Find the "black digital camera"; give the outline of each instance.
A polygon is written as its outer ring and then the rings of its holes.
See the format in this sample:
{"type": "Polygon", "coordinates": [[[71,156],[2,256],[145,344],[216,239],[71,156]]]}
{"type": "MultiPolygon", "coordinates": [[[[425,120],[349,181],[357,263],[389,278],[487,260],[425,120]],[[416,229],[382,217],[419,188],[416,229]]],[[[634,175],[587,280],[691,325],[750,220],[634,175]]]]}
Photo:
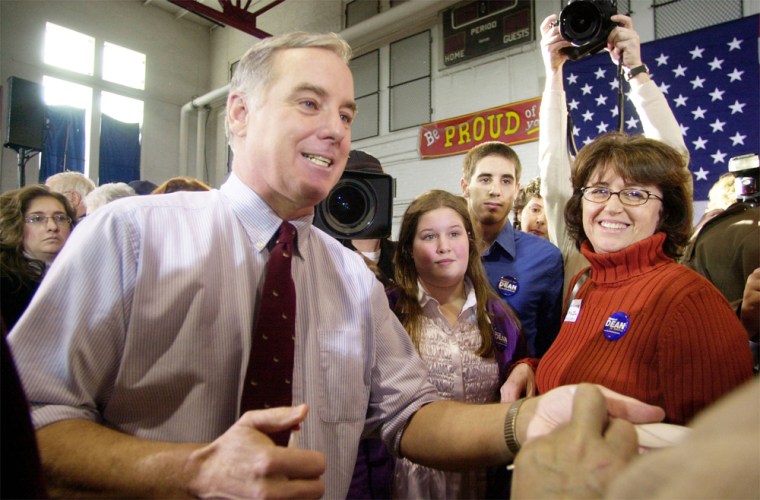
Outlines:
{"type": "Polygon", "coordinates": [[[395,179],[389,175],[382,173],[353,170],[344,172],[341,178],[325,199],[315,209],[314,225],[337,239],[382,239],[390,237],[392,226],[393,199],[395,194],[395,179]]]}
{"type": "Polygon", "coordinates": [[[561,10],[559,18],[559,29],[562,37],[574,45],[561,50],[572,60],[576,60],[588,55],[595,54],[605,47],[609,34],[618,25],[609,18],[617,13],[617,0],[569,0],[568,4],[561,10]]]}

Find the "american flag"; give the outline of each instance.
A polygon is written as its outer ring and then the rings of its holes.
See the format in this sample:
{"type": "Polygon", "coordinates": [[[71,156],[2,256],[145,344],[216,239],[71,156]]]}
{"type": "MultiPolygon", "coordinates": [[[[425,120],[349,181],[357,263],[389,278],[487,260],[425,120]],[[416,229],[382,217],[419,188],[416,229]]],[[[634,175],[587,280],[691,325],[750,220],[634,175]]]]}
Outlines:
{"type": "MultiPolygon", "coordinates": [[[[680,125],[690,156],[690,167],[694,181],[694,197],[696,201],[707,200],[709,189],[722,174],[728,172],[728,159],[742,154],[760,153],[760,79],[758,75],[758,39],[760,16],[755,15],[734,21],[641,45],[642,60],[647,64],[652,78],[665,95],[680,125]]],[[[606,51],[578,61],[568,61],[565,66],[565,86],[576,146],[580,148],[601,134],[618,129],[618,94],[617,69],[606,51]]],[[[643,132],[639,118],[627,97],[629,86],[625,82],[624,133],[639,134],[643,132]]]]}

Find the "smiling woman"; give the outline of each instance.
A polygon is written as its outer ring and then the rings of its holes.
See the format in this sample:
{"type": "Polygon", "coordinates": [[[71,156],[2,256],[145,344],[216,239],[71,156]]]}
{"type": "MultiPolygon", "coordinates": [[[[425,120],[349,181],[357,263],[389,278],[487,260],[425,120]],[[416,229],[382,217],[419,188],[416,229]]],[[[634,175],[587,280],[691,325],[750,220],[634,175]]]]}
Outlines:
{"type": "Polygon", "coordinates": [[[535,384],[541,393],[567,383],[593,382],[664,408],[669,422],[684,424],[700,410],[752,376],[752,363],[746,333],[726,300],[714,286],[695,272],[675,262],[691,231],[691,200],[689,194],[689,172],[683,168],[683,157],[671,147],[651,139],[611,133],[584,147],[576,159],[573,178],[574,193],[564,209],[568,231],[591,266],[572,280],[568,289],[574,290],[558,337],[541,360],[517,365],[507,382],[514,385],[516,393],[535,384]]]}
{"type": "Polygon", "coordinates": [[[47,268],[61,249],[68,238],[75,215],[66,198],[61,194],[52,192],[45,186],[33,185],[4,193],[0,198],[0,290],[1,300],[0,313],[3,323],[9,332],[31,300],[47,268]]]}
{"type": "Polygon", "coordinates": [[[671,258],[678,258],[692,231],[692,204],[688,186],[690,173],[683,166],[683,157],[672,148],[661,142],[640,137],[629,137],[618,134],[610,134],[582,149],[576,160],[573,181],[574,194],[566,205],[565,214],[568,232],[580,249],[587,239],[597,253],[619,250],[651,236],[657,231],[665,233],[664,252],[671,258]],[[631,188],[639,195],[620,195],[617,191],[631,188]]]}

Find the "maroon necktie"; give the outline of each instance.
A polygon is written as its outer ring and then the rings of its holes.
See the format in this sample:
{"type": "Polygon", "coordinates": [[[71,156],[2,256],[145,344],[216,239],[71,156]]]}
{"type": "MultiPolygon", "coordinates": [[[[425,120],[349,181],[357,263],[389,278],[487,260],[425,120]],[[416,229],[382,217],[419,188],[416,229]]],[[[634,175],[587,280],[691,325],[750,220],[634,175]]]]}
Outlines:
{"type": "MultiPolygon", "coordinates": [[[[291,271],[291,257],[293,253],[296,230],[292,224],[283,221],[278,231],[275,244],[271,250],[266,272],[257,322],[252,337],[251,352],[241,399],[241,414],[249,410],[291,405],[295,330],[296,296],[291,271]]],[[[289,430],[270,435],[277,445],[286,446],[289,435],[289,430]]]]}

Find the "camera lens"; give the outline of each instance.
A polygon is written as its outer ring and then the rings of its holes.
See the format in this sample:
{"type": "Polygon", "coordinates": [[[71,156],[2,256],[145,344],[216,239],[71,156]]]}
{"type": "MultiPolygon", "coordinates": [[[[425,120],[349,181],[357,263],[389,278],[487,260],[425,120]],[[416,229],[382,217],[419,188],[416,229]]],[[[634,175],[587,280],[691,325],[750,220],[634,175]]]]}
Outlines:
{"type": "Polygon", "coordinates": [[[328,200],[328,209],[336,221],[343,225],[352,226],[362,219],[367,210],[367,198],[365,193],[352,185],[344,185],[336,188],[331,194],[328,200]]]}
{"type": "Polygon", "coordinates": [[[369,184],[356,179],[344,178],[333,188],[325,202],[323,216],[327,225],[342,236],[349,237],[356,235],[367,227],[374,219],[377,209],[377,198],[375,192],[369,184]]]}
{"type": "Polygon", "coordinates": [[[604,20],[598,8],[594,3],[582,1],[577,1],[570,4],[561,12],[560,21],[560,30],[563,37],[567,40],[576,45],[582,45],[596,38],[602,26],[604,20]]]}

